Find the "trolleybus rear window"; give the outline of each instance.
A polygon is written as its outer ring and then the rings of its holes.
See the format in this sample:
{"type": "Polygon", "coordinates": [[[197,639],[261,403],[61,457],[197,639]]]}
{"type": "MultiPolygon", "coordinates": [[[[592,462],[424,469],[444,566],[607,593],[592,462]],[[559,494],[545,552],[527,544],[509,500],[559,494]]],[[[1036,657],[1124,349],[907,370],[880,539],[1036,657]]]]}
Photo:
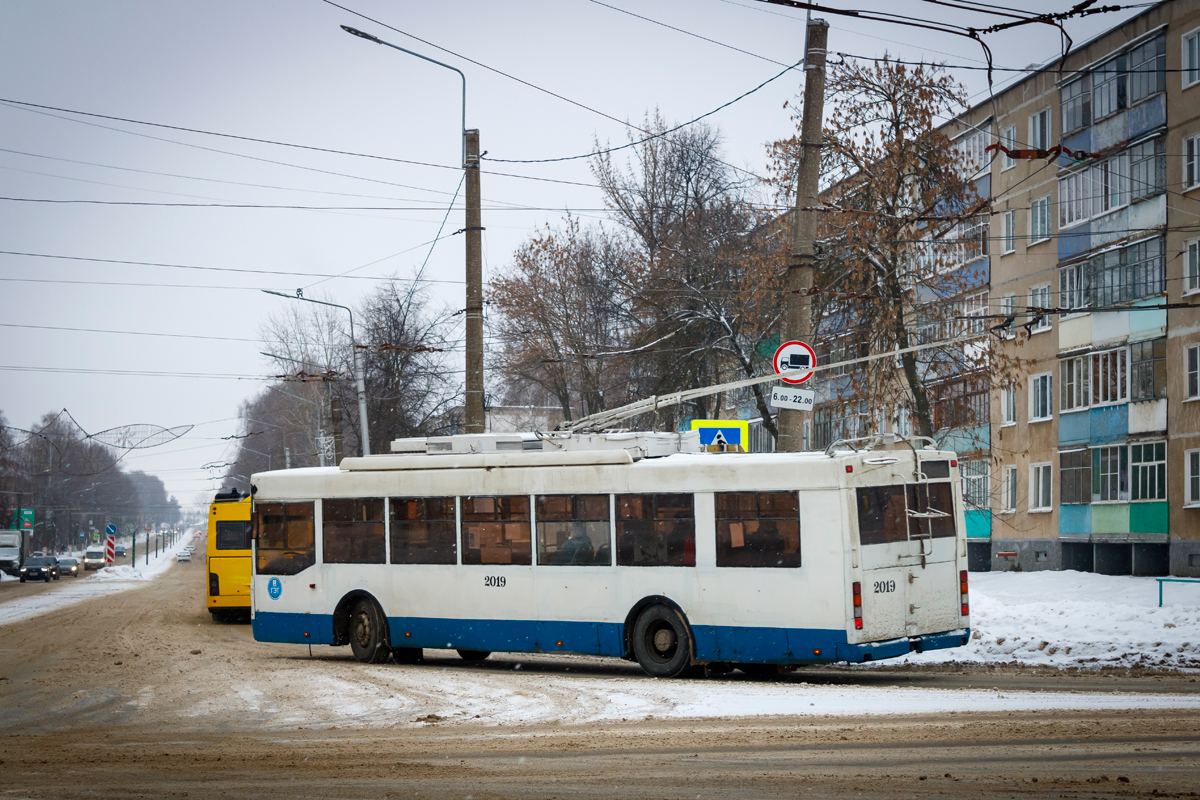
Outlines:
{"type": "Polygon", "coordinates": [[[456,564],[455,500],[451,497],[439,498],[391,498],[391,563],[396,564],[456,564]]]}
{"type": "Polygon", "coordinates": [[[323,557],[324,563],[365,564],[385,564],[384,504],[382,498],[364,499],[325,499],[322,504],[323,557]]]}
{"type": "Polygon", "coordinates": [[[955,533],[952,483],[902,484],[857,488],[857,506],[861,545],[881,544],[906,541],[910,539],[953,537],[955,533]]]}
{"type": "Polygon", "coordinates": [[[215,549],[220,550],[250,550],[250,538],[251,524],[247,521],[216,521],[215,526],[215,549]]]}
{"type": "Polygon", "coordinates": [[[718,567],[797,567],[801,566],[800,551],[800,525],[797,492],[748,493],[715,493],[717,546],[716,561],[718,567]]]}
{"type": "Polygon", "coordinates": [[[528,496],[510,496],[506,497],[462,497],[462,564],[510,564],[531,565],[530,509],[528,496]]]}
{"type": "Polygon", "coordinates": [[[538,565],[611,565],[611,549],[609,543],[610,508],[608,495],[543,496],[537,496],[538,565]]]}
{"type": "Polygon", "coordinates": [[[694,497],[690,494],[648,494],[644,495],[616,495],[618,564],[622,566],[695,566],[695,524],[694,497]]]}
{"type": "Polygon", "coordinates": [[[263,503],[256,506],[254,514],[257,555],[256,570],[258,574],[271,575],[290,575],[297,574],[315,563],[314,502],[299,503],[263,503]]]}

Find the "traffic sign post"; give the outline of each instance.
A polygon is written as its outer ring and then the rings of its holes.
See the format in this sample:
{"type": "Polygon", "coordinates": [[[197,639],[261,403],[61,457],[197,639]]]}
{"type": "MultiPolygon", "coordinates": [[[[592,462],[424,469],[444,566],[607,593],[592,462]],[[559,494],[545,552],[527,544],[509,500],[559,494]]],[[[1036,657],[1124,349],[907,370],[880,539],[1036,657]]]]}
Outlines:
{"type": "Polygon", "coordinates": [[[775,353],[773,361],[774,371],[780,375],[780,380],[787,384],[798,385],[807,381],[812,375],[812,368],[816,363],[816,356],[812,347],[802,341],[792,340],[781,344],[775,353]],[[797,370],[807,370],[802,372],[797,370]]]}

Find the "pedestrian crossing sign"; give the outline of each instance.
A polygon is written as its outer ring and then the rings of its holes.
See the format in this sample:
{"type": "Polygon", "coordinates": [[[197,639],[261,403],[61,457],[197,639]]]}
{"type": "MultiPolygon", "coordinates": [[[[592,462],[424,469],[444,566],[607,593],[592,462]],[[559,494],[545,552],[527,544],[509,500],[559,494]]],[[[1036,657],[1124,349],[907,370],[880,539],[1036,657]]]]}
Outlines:
{"type": "Polygon", "coordinates": [[[691,430],[699,432],[700,442],[703,449],[710,452],[747,452],[749,441],[749,426],[747,421],[737,420],[691,420],[691,430]]]}

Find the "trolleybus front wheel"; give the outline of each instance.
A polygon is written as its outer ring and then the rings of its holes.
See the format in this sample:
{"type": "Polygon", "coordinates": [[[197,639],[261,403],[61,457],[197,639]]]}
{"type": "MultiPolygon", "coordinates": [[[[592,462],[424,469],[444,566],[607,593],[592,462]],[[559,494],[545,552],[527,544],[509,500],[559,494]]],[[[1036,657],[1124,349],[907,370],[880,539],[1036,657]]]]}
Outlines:
{"type": "Polygon", "coordinates": [[[387,641],[386,625],[380,612],[372,601],[360,598],[354,605],[349,620],[350,644],[354,657],[361,663],[385,663],[391,654],[387,641]]]}
{"type": "Polygon", "coordinates": [[[691,663],[690,638],[686,623],[679,612],[663,604],[654,604],[642,611],[633,628],[632,647],[635,658],[646,673],[655,678],[674,678],[682,674],[691,663]]]}

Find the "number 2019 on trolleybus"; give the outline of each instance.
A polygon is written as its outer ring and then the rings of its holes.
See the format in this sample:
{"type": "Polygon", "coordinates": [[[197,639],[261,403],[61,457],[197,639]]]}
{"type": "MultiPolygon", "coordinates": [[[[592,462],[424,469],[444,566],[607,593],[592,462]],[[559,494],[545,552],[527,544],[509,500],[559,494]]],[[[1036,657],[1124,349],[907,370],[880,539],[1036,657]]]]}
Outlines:
{"type": "Polygon", "coordinates": [[[967,643],[970,633],[962,501],[954,453],[912,447],[857,451],[843,444],[823,452],[754,454],[689,452],[688,434],[627,433],[538,438],[528,434],[457,436],[393,442],[393,454],[343,459],[339,466],[258,473],[253,478],[253,632],[257,641],[350,646],[359,662],[417,662],[423,648],[453,649],[470,661],[496,651],[592,654],[633,659],[652,677],[676,677],[695,665],[736,665],[748,672],[792,665],[870,661],[967,643]]]}

